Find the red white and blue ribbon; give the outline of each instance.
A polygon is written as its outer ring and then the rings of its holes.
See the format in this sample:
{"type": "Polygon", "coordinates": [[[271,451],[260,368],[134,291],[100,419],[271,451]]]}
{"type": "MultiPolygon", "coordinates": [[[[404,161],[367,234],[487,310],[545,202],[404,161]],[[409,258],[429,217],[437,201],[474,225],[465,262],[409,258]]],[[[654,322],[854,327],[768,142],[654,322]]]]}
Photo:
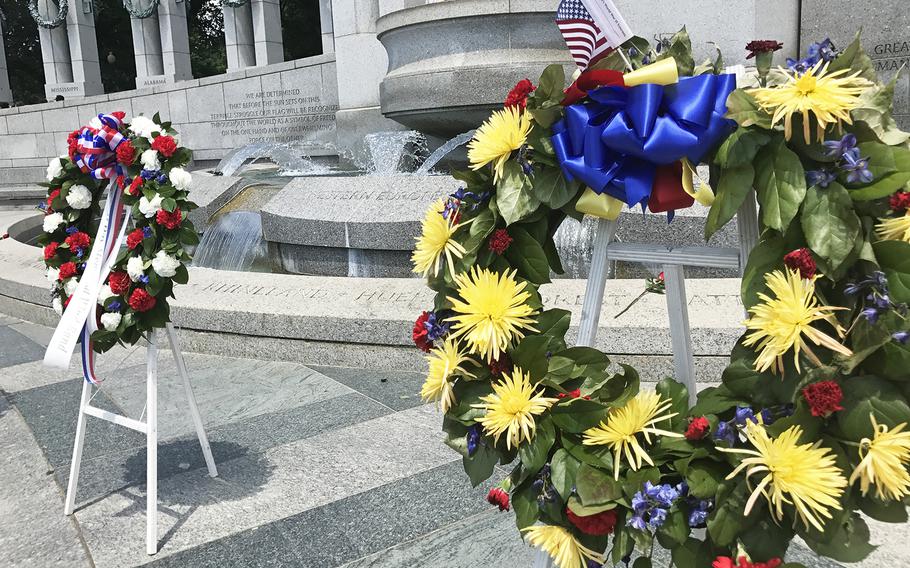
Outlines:
{"type": "Polygon", "coordinates": [[[72,295],[45,353],[44,363],[49,366],[67,369],[76,344],[81,336],[82,369],[85,380],[93,384],[99,383],[94,367],[94,354],[92,348],[91,334],[98,329],[97,312],[97,300],[101,287],[106,280],[121,247],[125,232],[127,211],[122,204],[123,167],[117,163],[116,148],[126,139],[119,131],[121,120],[114,115],[98,115],[82,131],[79,138],[75,161],[82,171],[99,180],[110,180],[107,189],[107,202],[101,218],[92,249],[76,289],[72,295]]]}

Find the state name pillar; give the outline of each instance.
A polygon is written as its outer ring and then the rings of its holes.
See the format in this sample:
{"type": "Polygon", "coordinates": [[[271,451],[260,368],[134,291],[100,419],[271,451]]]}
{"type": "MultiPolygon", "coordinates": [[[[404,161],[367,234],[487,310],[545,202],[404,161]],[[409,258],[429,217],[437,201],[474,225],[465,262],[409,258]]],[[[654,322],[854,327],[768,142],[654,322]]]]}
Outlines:
{"type": "Polygon", "coordinates": [[[283,62],[284,57],[280,0],[251,0],[251,9],[256,65],[261,66],[283,62]]]}
{"type": "Polygon", "coordinates": [[[142,89],[192,78],[186,10],[188,5],[188,1],[161,0],[156,9],[150,12],[139,9],[138,14],[131,11],[131,22],[136,70],[136,87],[142,89]]]}
{"type": "Polygon", "coordinates": [[[47,100],[54,100],[58,97],[72,98],[104,93],[101,81],[92,9],[92,3],[76,0],[61,21],[57,4],[51,0],[38,0],[37,6],[40,17],[45,22],[57,22],[55,27],[38,26],[45,79],[45,92],[47,100]]]}
{"type": "Polygon", "coordinates": [[[334,44],[332,5],[332,0],[319,0],[320,27],[322,42],[322,54],[334,53],[335,49],[334,44]]]}
{"type": "Polygon", "coordinates": [[[238,71],[256,65],[256,52],[255,48],[251,4],[248,2],[240,6],[234,7],[225,2],[223,6],[224,27],[228,72],[238,71]]]}

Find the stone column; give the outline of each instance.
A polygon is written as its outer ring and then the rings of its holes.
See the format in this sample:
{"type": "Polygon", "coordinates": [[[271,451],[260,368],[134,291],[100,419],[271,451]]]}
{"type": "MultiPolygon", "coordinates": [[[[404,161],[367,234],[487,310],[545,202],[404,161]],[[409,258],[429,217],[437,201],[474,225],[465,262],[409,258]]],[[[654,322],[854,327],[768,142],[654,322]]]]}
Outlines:
{"type": "Polygon", "coordinates": [[[8,67],[5,52],[5,45],[2,30],[0,27],[0,103],[13,103],[8,73],[8,67]]]}
{"type": "Polygon", "coordinates": [[[228,73],[256,65],[256,53],[255,49],[251,5],[248,3],[236,8],[232,8],[227,5],[223,5],[225,39],[227,59],[227,67],[228,73]]]}
{"type": "Polygon", "coordinates": [[[152,15],[146,18],[131,17],[131,23],[136,71],[136,87],[140,89],[164,83],[164,70],[159,22],[157,15],[152,15]]]}
{"type": "Polygon", "coordinates": [[[255,51],[256,66],[261,66],[284,61],[280,0],[251,0],[251,6],[255,51]]]}
{"type": "Polygon", "coordinates": [[[319,6],[320,24],[322,40],[322,46],[323,54],[334,53],[334,42],[332,6],[332,0],[319,0],[319,6]]]}
{"type": "Polygon", "coordinates": [[[162,0],[158,8],[158,15],[164,74],[169,81],[176,81],[193,79],[191,64],[187,19],[188,0],[162,0]]]}
{"type": "Polygon", "coordinates": [[[99,94],[103,94],[104,90],[101,78],[93,9],[91,0],[71,0],[67,18],[67,31],[74,84],[82,85],[82,95],[87,96],[99,94]]]}
{"type": "Polygon", "coordinates": [[[401,124],[385,118],[380,111],[380,85],[388,68],[388,60],[385,49],[376,37],[376,23],[379,13],[378,0],[333,0],[332,5],[334,41],[338,87],[339,110],[336,114],[338,150],[350,150],[357,160],[364,157],[363,139],[366,134],[384,131],[404,130],[401,124]]]}

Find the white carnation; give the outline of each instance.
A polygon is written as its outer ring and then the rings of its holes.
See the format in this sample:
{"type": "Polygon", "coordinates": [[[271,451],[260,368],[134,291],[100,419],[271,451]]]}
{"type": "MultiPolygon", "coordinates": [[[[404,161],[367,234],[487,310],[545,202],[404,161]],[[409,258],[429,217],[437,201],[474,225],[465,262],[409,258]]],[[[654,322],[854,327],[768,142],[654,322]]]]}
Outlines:
{"type": "Polygon", "coordinates": [[[66,197],[67,203],[74,209],[86,209],[90,207],[92,203],[92,195],[89,189],[83,185],[75,185],[70,188],[66,197]]]}
{"type": "Polygon", "coordinates": [[[53,158],[49,163],[46,172],[46,178],[49,183],[51,181],[60,175],[63,171],[63,162],[61,158],[53,158]]]}
{"type": "Polygon", "coordinates": [[[117,295],[112,292],[112,291],[109,285],[105,284],[100,288],[97,303],[103,306],[106,300],[117,295]]]}
{"type": "Polygon", "coordinates": [[[182,168],[176,167],[169,172],[169,179],[176,189],[181,190],[188,190],[192,182],[192,175],[182,168]]]}
{"type": "Polygon", "coordinates": [[[157,252],[156,256],[152,259],[152,267],[157,274],[163,277],[173,277],[176,273],[176,269],[180,266],[181,262],[173,256],[168,255],[164,250],[157,252]]]}
{"type": "Polygon", "coordinates": [[[159,195],[155,195],[150,201],[144,196],[139,199],[139,211],[147,218],[155,217],[157,213],[161,208],[163,198],[159,195]]]}
{"type": "Polygon", "coordinates": [[[53,233],[64,221],[62,214],[58,213],[52,213],[44,217],[43,224],[43,231],[47,233],[53,233]]]}
{"type": "Polygon", "coordinates": [[[134,256],[129,259],[127,263],[127,272],[132,281],[135,282],[144,274],[144,263],[141,257],[134,256]]]}
{"type": "Polygon", "coordinates": [[[63,305],[61,299],[58,297],[54,297],[52,302],[52,306],[54,310],[58,315],[62,315],[63,311],[63,305]]]}
{"type": "Polygon", "coordinates": [[[122,317],[120,313],[116,312],[109,312],[101,315],[100,321],[102,326],[106,330],[115,330],[119,326],[122,317]]]}
{"type": "Polygon", "coordinates": [[[67,279],[64,283],[64,291],[67,296],[72,296],[75,292],[78,286],[79,282],[77,278],[72,277],[67,279]]]}
{"type": "Polygon", "coordinates": [[[55,284],[59,279],[59,269],[55,268],[48,267],[46,273],[46,278],[51,284],[55,284]]]}
{"type": "Polygon", "coordinates": [[[161,169],[161,163],[160,163],[157,150],[149,149],[143,152],[140,157],[140,161],[144,168],[144,169],[149,170],[156,171],[161,169]]]}
{"type": "Polygon", "coordinates": [[[132,118],[129,127],[130,132],[131,132],[137,136],[144,137],[151,141],[153,140],[153,133],[161,132],[161,127],[152,120],[144,116],[137,116],[132,118]]]}

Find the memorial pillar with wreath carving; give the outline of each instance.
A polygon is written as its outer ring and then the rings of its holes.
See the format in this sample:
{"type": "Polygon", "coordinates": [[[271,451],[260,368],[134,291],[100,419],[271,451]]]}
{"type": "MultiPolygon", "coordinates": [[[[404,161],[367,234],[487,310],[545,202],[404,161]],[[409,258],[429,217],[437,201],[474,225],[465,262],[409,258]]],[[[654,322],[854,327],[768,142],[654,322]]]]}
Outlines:
{"type": "Polygon", "coordinates": [[[253,28],[252,9],[248,0],[225,0],[223,6],[224,26],[228,73],[257,65],[256,64],[256,53],[253,28]]]}
{"type": "Polygon", "coordinates": [[[136,88],[145,88],[192,78],[192,74],[189,51],[189,42],[186,17],[187,2],[175,0],[129,0],[123,4],[130,14],[136,67],[136,88]]]}
{"type": "Polygon", "coordinates": [[[280,0],[251,0],[251,6],[254,42],[256,65],[260,66],[283,62],[284,57],[280,0]]]}
{"type": "Polygon", "coordinates": [[[334,53],[335,49],[334,42],[333,22],[332,9],[332,0],[319,0],[319,5],[320,27],[322,39],[322,50],[323,54],[334,53]]]}
{"type": "Polygon", "coordinates": [[[5,53],[4,32],[7,24],[5,14],[0,9],[0,103],[12,103],[13,101],[8,72],[8,66],[5,53]]]}
{"type": "Polygon", "coordinates": [[[45,92],[48,99],[52,100],[59,96],[66,97],[79,97],[103,93],[103,85],[101,81],[94,27],[92,3],[79,0],[71,7],[68,0],[31,0],[27,7],[38,25],[45,78],[45,92]]]}

